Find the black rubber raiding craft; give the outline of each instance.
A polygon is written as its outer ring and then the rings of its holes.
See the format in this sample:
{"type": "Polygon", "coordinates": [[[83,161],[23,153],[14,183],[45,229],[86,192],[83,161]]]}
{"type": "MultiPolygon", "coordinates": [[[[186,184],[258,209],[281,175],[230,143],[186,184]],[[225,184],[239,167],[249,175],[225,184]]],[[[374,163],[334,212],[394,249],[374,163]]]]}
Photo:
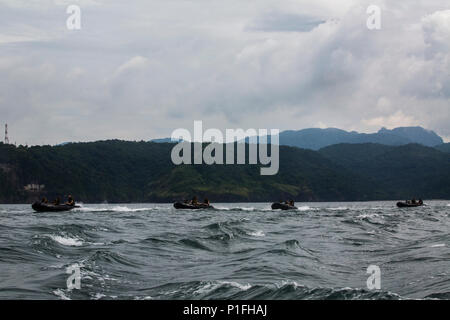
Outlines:
{"type": "Polygon", "coordinates": [[[210,205],[202,203],[196,204],[195,205],[193,204],[179,202],[175,202],[177,203],[174,203],[174,208],[179,209],[193,209],[191,210],[200,209],[214,209],[214,207],[210,205]]]}
{"type": "Polygon", "coordinates": [[[418,207],[423,205],[423,203],[411,203],[401,202],[397,202],[397,207],[418,207]]]}
{"type": "Polygon", "coordinates": [[[56,205],[52,204],[44,203],[40,202],[36,202],[32,204],[32,208],[36,211],[39,212],[58,212],[69,211],[75,208],[79,208],[79,206],[73,206],[65,204],[56,205]]]}
{"type": "Polygon", "coordinates": [[[277,202],[276,202],[272,204],[271,207],[274,210],[278,209],[285,210],[293,210],[298,209],[297,207],[293,206],[292,206],[288,204],[277,202]]]}

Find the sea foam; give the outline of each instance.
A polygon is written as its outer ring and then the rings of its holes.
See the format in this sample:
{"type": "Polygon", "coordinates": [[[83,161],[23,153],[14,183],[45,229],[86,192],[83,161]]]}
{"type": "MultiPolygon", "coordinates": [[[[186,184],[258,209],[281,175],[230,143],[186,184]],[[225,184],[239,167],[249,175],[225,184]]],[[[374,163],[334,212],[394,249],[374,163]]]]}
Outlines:
{"type": "Polygon", "coordinates": [[[73,238],[60,236],[58,235],[50,235],[50,238],[56,242],[62,245],[69,246],[80,246],[84,243],[79,239],[73,238]]]}
{"type": "Polygon", "coordinates": [[[249,233],[250,236],[260,237],[264,237],[265,235],[263,231],[261,230],[256,230],[258,231],[250,232],[249,233]]]}
{"type": "Polygon", "coordinates": [[[208,282],[201,287],[192,293],[199,295],[202,294],[206,294],[224,286],[228,286],[237,288],[243,291],[245,291],[253,287],[249,284],[244,285],[233,281],[219,281],[215,282],[208,282]]]}

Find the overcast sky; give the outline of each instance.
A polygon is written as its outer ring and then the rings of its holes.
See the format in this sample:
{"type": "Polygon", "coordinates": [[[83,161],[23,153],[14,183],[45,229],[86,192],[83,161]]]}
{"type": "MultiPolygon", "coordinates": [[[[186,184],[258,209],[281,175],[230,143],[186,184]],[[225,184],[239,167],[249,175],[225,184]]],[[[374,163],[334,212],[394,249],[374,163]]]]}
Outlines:
{"type": "Polygon", "coordinates": [[[131,140],[144,140],[170,136],[173,130],[180,127],[192,129],[194,120],[204,120],[204,128],[258,128],[299,129],[311,127],[333,127],[364,132],[373,132],[384,126],[388,128],[417,125],[434,130],[449,142],[450,136],[450,4],[448,0],[361,1],[355,0],[316,0],[312,1],[260,0],[77,0],[0,0],[0,124],[8,122],[11,142],[22,144],[54,144],[67,141],[87,141],[115,138],[131,140]],[[81,7],[81,30],[68,30],[66,26],[66,9],[71,3],[81,7]],[[381,30],[369,30],[366,26],[367,8],[371,3],[381,7],[381,30]]]}

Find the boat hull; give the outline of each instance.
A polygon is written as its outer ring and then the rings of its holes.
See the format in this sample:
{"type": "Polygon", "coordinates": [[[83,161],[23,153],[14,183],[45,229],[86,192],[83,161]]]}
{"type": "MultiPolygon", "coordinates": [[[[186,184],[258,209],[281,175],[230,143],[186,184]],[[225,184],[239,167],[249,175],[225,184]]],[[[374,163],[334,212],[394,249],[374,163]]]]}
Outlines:
{"type": "Polygon", "coordinates": [[[44,203],[38,202],[36,202],[32,204],[33,211],[34,210],[38,212],[60,212],[69,211],[75,208],[79,208],[79,206],[72,206],[64,204],[58,205],[44,203]]]}
{"type": "Polygon", "coordinates": [[[298,209],[297,207],[282,203],[280,203],[276,202],[271,205],[271,208],[274,210],[280,209],[283,210],[294,210],[298,209]]]}
{"type": "Polygon", "coordinates": [[[418,207],[424,205],[422,204],[417,203],[415,204],[410,204],[403,202],[397,202],[397,207],[402,207],[400,208],[407,207],[418,207]]]}
{"type": "Polygon", "coordinates": [[[198,204],[196,205],[188,204],[180,202],[176,202],[175,204],[174,202],[174,208],[179,209],[195,210],[204,209],[214,209],[214,207],[210,205],[204,204],[198,204]]]}

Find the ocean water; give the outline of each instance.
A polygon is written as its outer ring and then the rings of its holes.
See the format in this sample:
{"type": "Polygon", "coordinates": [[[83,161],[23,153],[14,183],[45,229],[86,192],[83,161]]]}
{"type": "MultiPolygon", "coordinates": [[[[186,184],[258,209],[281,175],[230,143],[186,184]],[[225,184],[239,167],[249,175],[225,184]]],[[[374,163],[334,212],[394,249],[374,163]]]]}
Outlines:
{"type": "Polygon", "coordinates": [[[426,201],[427,207],[398,209],[393,201],[384,202],[314,203],[298,203],[299,209],[292,211],[272,211],[267,203],[215,204],[216,210],[194,211],[176,210],[169,204],[109,204],[97,205],[85,204],[80,208],[68,213],[34,213],[29,205],[0,205],[0,299],[421,299],[425,298],[450,299],[450,201],[426,201]],[[368,290],[367,284],[369,264],[380,267],[381,290],[368,290]],[[81,289],[68,289],[67,280],[70,274],[66,273],[69,266],[76,266],[80,272],[81,289]]]}

